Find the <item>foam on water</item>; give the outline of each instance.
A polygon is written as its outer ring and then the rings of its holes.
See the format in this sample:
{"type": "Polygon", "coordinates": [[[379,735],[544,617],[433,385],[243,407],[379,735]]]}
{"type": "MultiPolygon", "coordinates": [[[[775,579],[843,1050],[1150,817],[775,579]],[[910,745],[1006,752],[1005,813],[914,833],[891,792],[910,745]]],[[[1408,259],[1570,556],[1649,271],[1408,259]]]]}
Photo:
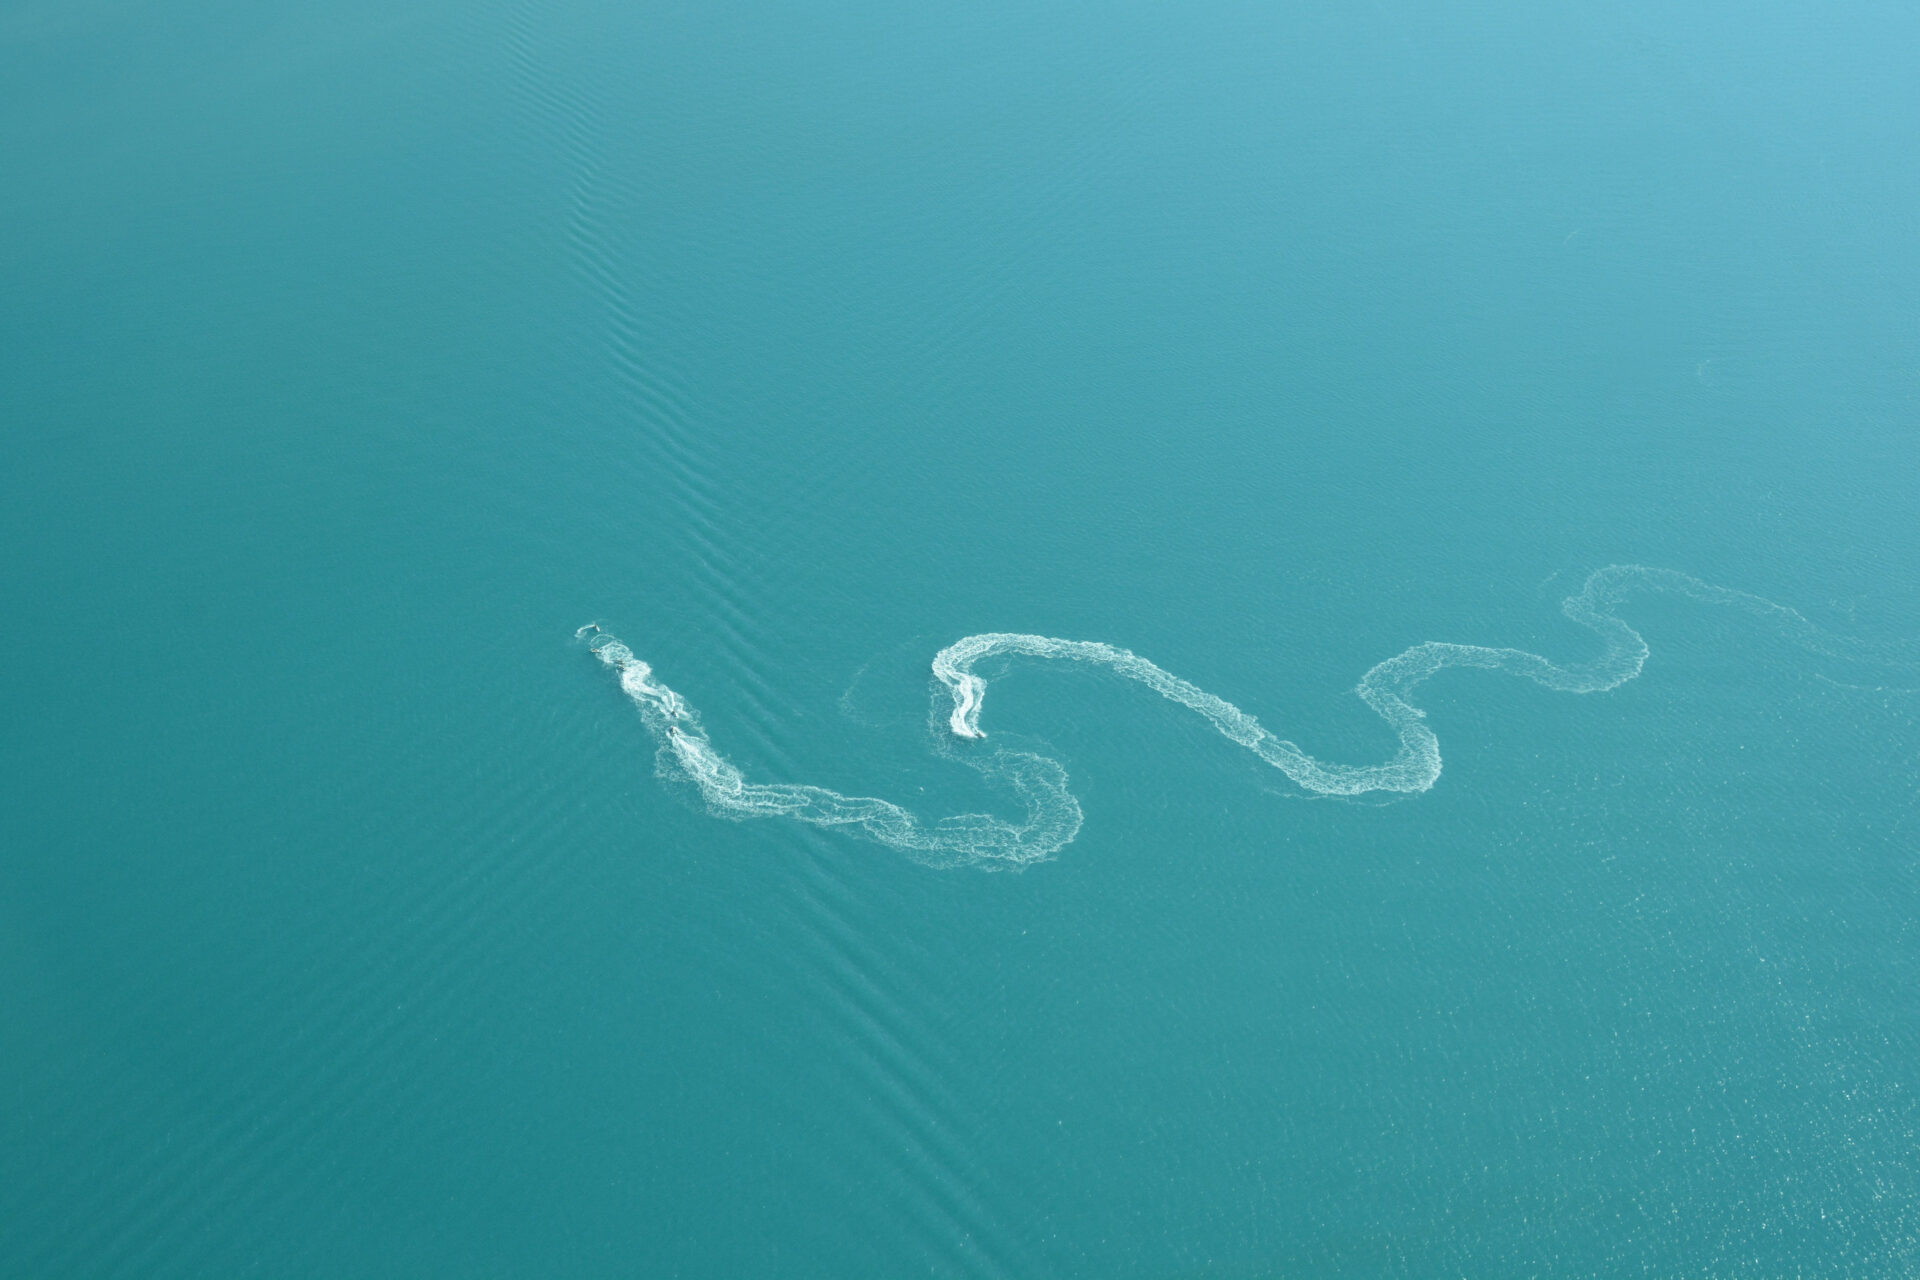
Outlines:
{"type": "MultiPolygon", "coordinates": [[[[1860,647],[1825,633],[1791,609],[1670,570],[1616,564],[1596,571],[1561,607],[1564,615],[1600,636],[1604,651],[1587,663],[1561,664],[1519,649],[1435,642],[1417,644],[1367,670],[1354,691],[1398,734],[1399,750],[1384,764],[1356,766],[1319,761],[1262,726],[1255,717],[1121,647],[1018,633],[987,633],[965,637],[937,653],[931,670],[952,701],[947,728],[958,739],[985,739],[979,723],[987,685],[973,667],[990,658],[1019,656],[1100,664],[1199,714],[1226,738],[1251,751],[1311,793],[1349,797],[1375,792],[1423,793],[1437,782],[1443,765],[1438,740],[1410,698],[1422,681],[1451,666],[1503,671],[1558,691],[1583,694],[1611,690],[1639,675],[1650,652],[1643,637],[1612,611],[1633,590],[1664,593],[1747,612],[1803,647],[1837,656],[1870,657],[1860,647]]],[[[782,816],[820,826],[845,828],[934,865],[1018,867],[1048,858],[1076,837],[1084,816],[1061,764],[1046,757],[1018,750],[956,751],[952,757],[1010,786],[1028,809],[1024,823],[985,814],[961,814],[928,821],[884,799],[845,795],[808,784],[752,783],[714,747],[691,707],[619,639],[590,623],[576,633],[611,668],[659,743],[658,764],[662,776],[693,782],[715,815],[737,818],[782,816]]]]}

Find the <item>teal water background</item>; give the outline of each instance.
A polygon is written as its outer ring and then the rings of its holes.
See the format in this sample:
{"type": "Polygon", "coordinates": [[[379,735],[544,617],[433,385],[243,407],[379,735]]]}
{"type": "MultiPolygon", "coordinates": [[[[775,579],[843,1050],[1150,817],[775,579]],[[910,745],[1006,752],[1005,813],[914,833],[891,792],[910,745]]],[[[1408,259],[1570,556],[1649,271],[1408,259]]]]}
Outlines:
{"type": "Polygon", "coordinates": [[[309,10],[24,1],[0,15],[0,1244],[5,1276],[1888,1276],[1920,1273],[1920,672],[1820,659],[1730,613],[1654,598],[1626,610],[1654,650],[1641,680],[1576,698],[1483,672],[1447,672],[1422,691],[1447,767],[1433,791],[1385,806],[1311,799],[1174,707],[1104,673],[1015,664],[994,686],[992,721],[1063,761],[1088,820],[1059,858],[1019,874],[931,870],[880,846],[779,821],[721,822],[653,774],[652,739],[572,630],[596,618],[637,646],[749,776],[886,796],[931,815],[1013,803],[929,749],[927,660],[955,637],[995,629],[1108,641],[1144,654],[1330,760],[1378,761],[1393,739],[1350,691],[1365,668],[1423,639],[1593,653],[1556,606],[1597,565],[1638,561],[1759,594],[1874,644],[1920,635],[1920,253],[1920,17],[1906,4],[1337,6],[332,4],[309,10]]]}

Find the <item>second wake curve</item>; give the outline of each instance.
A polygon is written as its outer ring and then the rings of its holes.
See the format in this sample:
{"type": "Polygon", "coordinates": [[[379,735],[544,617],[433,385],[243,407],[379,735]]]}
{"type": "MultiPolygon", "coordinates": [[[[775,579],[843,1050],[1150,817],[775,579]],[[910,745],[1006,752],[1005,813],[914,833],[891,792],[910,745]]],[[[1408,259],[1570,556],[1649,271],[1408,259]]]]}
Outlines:
{"type": "MultiPolygon", "coordinates": [[[[1635,591],[1669,594],[1750,614],[1802,647],[1839,656],[1851,646],[1820,630],[1795,611],[1750,594],[1714,586],[1676,571],[1616,564],[1596,571],[1560,608],[1569,619],[1597,633],[1604,651],[1587,664],[1557,664],[1540,655],[1517,649],[1433,642],[1416,645],[1366,671],[1355,691],[1397,733],[1399,749],[1383,764],[1360,766],[1322,762],[1265,728],[1255,717],[1127,650],[1106,644],[1015,633],[987,633],[965,637],[937,653],[931,669],[953,704],[946,725],[957,739],[985,739],[979,723],[988,684],[974,669],[987,659],[1016,656],[1099,664],[1199,714],[1223,734],[1314,794],[1423,793],[1436,783],[1442,766],[1438,740],[1410,696],[1426,679],[1451,666],[1503,671],[1558,691],[1582,694],[1609,691],[1639,675],[1650,653],[1645,640],[1613,610],[1635,591]]],[[[751,782],[715,748],[692,708],[620,640],[591,623],[576,633],[617,676],[657,741],[660,774],[693,782],[714,814],[729,818],[778,817],[849,830],[936,866],[1016,868],[1049,858],[1078,835],[1084,816],[1061,764],[1045,756],[1011,749],[954,752],[952,757],[1009,786],[1027,809],[1024,822],[971,813],[926,820],[892,802],[801,784],[751,782]]]]}

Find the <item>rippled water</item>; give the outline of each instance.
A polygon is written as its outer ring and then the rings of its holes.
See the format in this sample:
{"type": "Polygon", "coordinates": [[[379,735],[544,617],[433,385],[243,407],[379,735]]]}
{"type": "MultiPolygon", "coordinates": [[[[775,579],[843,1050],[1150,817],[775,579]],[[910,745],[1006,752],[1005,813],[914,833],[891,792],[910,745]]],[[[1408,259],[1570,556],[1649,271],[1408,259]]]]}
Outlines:
{"type": "Polygon", "coordinates": [[[1920,19],[1903,6],[1274,7],[335,5],[303,14],[98,2],[0,14],[0,533],[0,1080],[0,1275],[1290,1276],[1911,1274],[1920,1270],[1920,666],[1916,323],[1920,19]],[[630,647],[754,798],[874,798],[920,819],[1022,820],[998,751],[1051,763],[1080,824],[1015,875],[928,864],[842,824],[742,819],[656,695],[637,709],[574,631],[589,618],[630,647]],[[1597,568],[1646,565],[1795,613],[1643,591],[1613,610],[1651,655],[1623,682],[1621,636],[1560,610],[1597,568]],[[1408,750],[1411,786],[1327,796],[1408,750]],[[1378,690],[1420,693],[1382,721],[1354,685],[1391,659],[1378,690]],[[1611,691],[1577,698],[1502,673],[1566,672],[1611,691]],[[968,671],[992,684],[984,714],[949,721],[968,671]],[[991,643],[936,681],[933,656],[969,636],[991,643]]]}

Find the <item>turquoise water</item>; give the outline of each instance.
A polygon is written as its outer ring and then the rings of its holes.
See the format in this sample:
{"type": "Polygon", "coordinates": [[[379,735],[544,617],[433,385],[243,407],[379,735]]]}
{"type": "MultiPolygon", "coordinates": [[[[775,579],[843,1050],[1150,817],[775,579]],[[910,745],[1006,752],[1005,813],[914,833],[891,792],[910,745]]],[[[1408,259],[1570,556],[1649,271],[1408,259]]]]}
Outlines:
{"type": "Polygon", "coordinates": [[[1901,5],[1337,7],[333,5],[307,13],[27,1],[0,15],[0,450],[0,1081],[0,1274],[26,1276],[1891,1276],[1920,1274],[1920,738],[1919,303],[1920,16],[1901,5]],[[991,690],[963,738],[935,654],[995,632],[1114,646],[1196,691],[1183,707],[1113,667],[1000,646],[971,669],[991,690]],[[1432,673],[1398,726],[1354,695],[1368,670],[1423,643],[1519,649],[1576,676],[1544,688],[1523,659],[1432,673]],[[744,813],[797,787],[872,799],[1033,860],[886,839],[903,828],[744,813]],[[1689,575],[1700,590],[1634,589],[1585,622],[1561,608],[1609,564],[1689,575]],[[1037,796],[1078,823],[1021,844],[993,834],[1027,819],[1003,752],[1054,762],[1037,796]],[[624,642],[688,718],[626,695],[576,627],[624,642]],[[1415,722],[1434,736],[1395,789],[1316,787],[1393,763],[1415,722]],[[1259,721],[1253,752],[1193,709],[1201,694],[1259,721]],[[687,769],[683,723],[754,792],[687,769]]]}

